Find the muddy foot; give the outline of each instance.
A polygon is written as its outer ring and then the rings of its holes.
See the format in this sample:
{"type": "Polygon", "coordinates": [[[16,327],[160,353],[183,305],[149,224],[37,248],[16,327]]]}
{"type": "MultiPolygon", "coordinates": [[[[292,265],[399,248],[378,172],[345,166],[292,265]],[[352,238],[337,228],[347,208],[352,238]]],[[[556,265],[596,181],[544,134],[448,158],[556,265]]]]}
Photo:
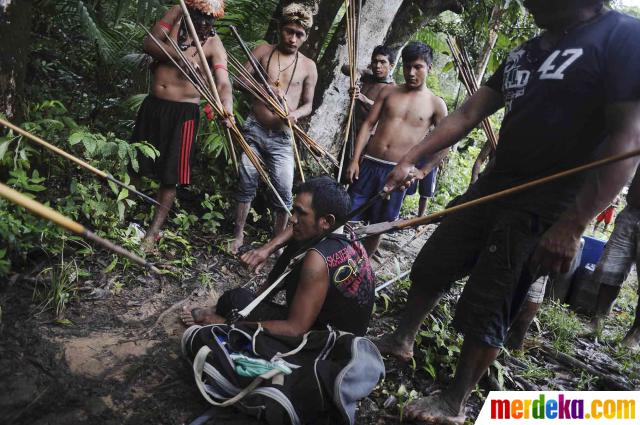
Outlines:
{"type": "Polygon", "coordinates": [[[399,342],[393,334],[387,334],[373,341],[382,355],[392,355],[400,360],[404,362],[409,362],[413,357],[413,343],[399,342]]]}
{"type": "Polygon", "coordinates": [[[632,327],[622,341],[622,344],[628,348],[635,350],[640,349],[640,328],[632,327]]]}
{"type": "Polygon", "coordinates": [[[187,326],[191,326],[195,324],[201,325],[214,324],[218,324],[225,323],[225,319],[222,317],[216,314],[213,308],[195,308],[189,311],[188,307],[184,307],[180,316],[183,323],[187,326]]]}
{"type": "Polygon", "coordinates": [[[230,247],[230,251],[232,255],[237,255],[241,247],[243,246],[244,242],[243,237],[237,237],[231,242],[230,247]]]}
{"type": "Polygon", "coordinates": [[[579,334],[579,336],[591,338],[597,337],[601,336],[603,329],[603,320],[598,318],[594,318],[584,326],[584,331],[579,334]]]}
{"type": "Polygon", "coordinates": [[[466,417],[450,405],[444,398],[440,392],[438,392],[426,397],[418,399],[404,408],[404,416],[408,419],[423,423],[442,425],[463,425],[466,417]]]}

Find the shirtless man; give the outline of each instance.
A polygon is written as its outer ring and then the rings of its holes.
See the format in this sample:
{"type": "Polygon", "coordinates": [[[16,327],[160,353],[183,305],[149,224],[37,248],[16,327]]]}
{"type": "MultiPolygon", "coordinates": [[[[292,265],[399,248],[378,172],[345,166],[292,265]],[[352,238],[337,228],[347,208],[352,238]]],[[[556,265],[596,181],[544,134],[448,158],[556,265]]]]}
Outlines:
{"type": "MultiPolygon", "coordinates": [[[[267,73],[273,88],[285,98],[290,112],[289,121],[295,125],[300,118],[308,116],[311,112],[317,76],[316,64],[298,51],[306,40],[312,23],[312,13],[300,4],[291,4],[284,8],[279,27],[279,41],[278,45],[264,44],[256,47],[253,53],[267,73]]],[[[294,153],[292,143],[292,136],[287,122],[275,114],[262,101],[255,99],[252,104],[252,112],[246,120],[243,135],[258,157],[263,159],[272,182],[288,209],[291,208],[294,171],[294,153]]],[[[234,240],[230,251],[235,254],[243,244],[244,236],[244,226],[259,184],[259,174],[247,157],[243,154],[241,163],[239,184],[236,196],[237,204],[235,216],[234,240]]],[[[280,234],[287,226],[288,213],[272,194],[272,202],[274,210],[274,236],[280,234]]],[[[250,65],[246,64],[247,69],[255,72],[250,65]]]]}
{"type": "MultiPolygon", "coordinates": [[[[424,138],[431,127],[436,125],[448,114],[444,101],[433,94],[425,85],[426,78],[432,65],[432,48],[420,42],[411,42],[402,50],[403,68],[405,84],[396,86],[387,86],[382,89],[371,111],[360,128],[355,146],[353,159],[346,172],[347,181],[352,184],[349,191],[355,210],[384,188],[387,175],[404,155],[424,138]],[[372,130],[377,123],[376,133],[367,145],[372,130]]],[[[405,191],[392,192],[389,199],[380,201],[361,216],[353,219],[376,223],[398,219],[405,191]]],[[[380,241],[380,236],[374,236],[364,240],[364,245],[370,257],[376,250],[380,241]]]]}
{"type": "MultiPolygon", "coordinates": [[[[357,70],[357,74],[360,84],[356,89],[356,96],[357,101],[354,113],[354,120],[353,122],[356,134],[372,108],[378,96],[384,88],[390,85],[395,85],[392,75],[393,68],[395,64],[396,56],[394,52],[386,46],[378,45],[373,50],[369,67],[365,70],[357,70]]],[[[353,154],[353,148],[348,147],[344,159],[344,164],[348,165],[351,161],[353,154]]],[[[349,75],[349,65],[346,64],[341,68],[342,74],[349,75]]]]}
{"type": "MultiPolygon", "coordinates": [[[[144,140],[150,142],[160,151],[160,155],[155,162],[147,158],[143,158],[140,164],[142,173],[152,175],[161,183],[157,199],[161,206],[157,208],[151,225],[142,242],[144,251],[152,249],[175,198],[177,184],[186,185],[190,183],[190,163],[193,143],[196,138],[200,113],[199,108],[200,96],[197,90],[181,73],[150,36],[144,39],[144,50],[154,58],[152,89],[140,108],[132,137],[133,142],[144,140]]],[[[215,19],[224,16],[222,1],[212,0],[208,2],[185,0],[208,62],[202,65],[193,40],[190,35],[180,5],[174,6],[153,26],[152,33],[155,38],[161,41],[166,51],[180,64],[180,59],[166,38],[166,33],[180,45],[186,57],[201,70],[206,66],[213,67],[216,83],[225,111],[233,112],[232,91],[227,71],[227,59],[225,50],[215,30],[215,19]]],[[[229,126],[231,117],[224,122],[229,126]]]]}

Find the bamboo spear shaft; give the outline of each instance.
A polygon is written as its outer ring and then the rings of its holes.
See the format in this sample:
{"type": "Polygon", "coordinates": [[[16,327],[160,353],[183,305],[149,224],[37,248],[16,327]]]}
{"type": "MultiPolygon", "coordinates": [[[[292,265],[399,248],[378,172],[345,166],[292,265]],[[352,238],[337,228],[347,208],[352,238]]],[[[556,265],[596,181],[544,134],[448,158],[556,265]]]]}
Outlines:
{"type": "Polygon", "coordinates": [[[54,153],[71,161],[101,178],[112,182],[123,188],[124,188],[140,197],[146,201],[151,203],[159,207],[162,205],[152,198],[140,192],[132,186],[128,185],[112,176],[111,174],[98,169],[90,164],[67,152],[55,146],[17,126],[4,119],[0,118],[0,125],[8,128],[54,153]]]}
{"type": "MultiPolygon", "coordinates": [[[[447,39],[447,43],[452,54],[453,59],[461,77],[464,86],[470,96],[478,90],[478,84],[470,66],[469,58],[462,46],[459,46],[457,39],[449,37],[447,39]]],[[[494,152],[497,147],[497,137],[487,117],[481,122],[481,125],[494,152]]]]}
{"type": "Polygon", "coordinates": [[[111,242],[96,235],[79,223],[42,204],[7,186],[0,182],[0,196],[19,206],[23,207],[32,213],[52,222],[67,230],[93,242],[102,247],[107,249],[132,261],[137,264],[150,269],[154,273],[161,274],[161,271],[144,259],[118,245],[111,242]]]}
{"type": "Polygon", "coordinates": [[[417,226],[428,224],[438,218],[476,206],[509,196],[562,178],[597,168],[619,161],[640,155],[640,148],[626,153],[611,156],[607,158],[595,161],[541,178],[507,189],[482,197],[421,217],[410,219],[379,223],[357,229],[356,232],[360,239],[366,237],[417,226]]]}

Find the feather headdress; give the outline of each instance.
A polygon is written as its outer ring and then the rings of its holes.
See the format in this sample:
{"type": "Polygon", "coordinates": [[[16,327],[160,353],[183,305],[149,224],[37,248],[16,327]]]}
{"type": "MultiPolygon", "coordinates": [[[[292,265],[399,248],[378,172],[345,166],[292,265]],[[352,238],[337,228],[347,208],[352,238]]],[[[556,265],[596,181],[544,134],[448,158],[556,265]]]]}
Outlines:
{"type": "Polygon", "coordinates": [[[224,16],[224,0],[185,0],[186,5],[190,8],[198,11],[206,15],[212,16],[216,18],[220,18],[224,16]]]}
{"type": "Polygon", "coordinates": [[[313,23],[313,14],[311,10],[305,6],[297,3],[293,3],[283,8],[281,20],[281,24],[284,24],[292,22],[300,25],[308,31],[312,27],[313,23]]]}

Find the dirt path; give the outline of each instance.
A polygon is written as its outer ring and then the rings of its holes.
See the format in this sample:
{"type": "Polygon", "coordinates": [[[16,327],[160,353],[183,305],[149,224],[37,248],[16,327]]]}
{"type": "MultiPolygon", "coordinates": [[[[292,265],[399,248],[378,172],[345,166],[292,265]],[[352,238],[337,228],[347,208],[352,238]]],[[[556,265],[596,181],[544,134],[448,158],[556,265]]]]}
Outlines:
{"type": "MultiPolygon", "coordinates": [[[[30,273],[12,279],[1,287],[0,302],[3,312],[0,330],[0,424],[52,425],[73,424],[187,424],[208,409],[193,383],[190,367],[180,354],[179,340],[184,328],[177,318],[183,305],[212,305],[221,291],[249,282],[260,282],[242,269],[236,260],[223,253],[207,254],[204,249],[196,254],[193,277],[183,281],[172,278],[159,279],[137,275],[139,270],[131,269],[124,275],[90,273],[97,278],[88,282],[95,290],[83,294],[81,301],[71,302],[64,317],[70,321],[65,325],[54,322],[51,313],[36,314],[38,310],[32,301],[33,284],[30,273]],[[208,290],[196,277],[199,271],[206,271],[213,281],[208,290]],[[118,289],[118,282],[137,282],[118,289]]],[[[425,370],[425,357],[432,354],[424,352],[416,354],[416,368],[388,360],[386,382],[360,404],[357,424],[399,424],[399,407],[409,399],[419,396],[417,391],[428,393],[435,381],[425,370]]],[[[379,269],[379,282],[407,270],[427,235],[407,246],[414,232],[403,232],[386,238],[382,245],[382,259],[374,259],[374,268],[379,269]]],[[[395,305],[385,312],[381,298],[370,334],[375,336],[392,328],[397,309],[395,305]]],[[[256,422],[229,409],[218,413],[215,423],[225,425],[252,424],[256,422]]],[[[436,372],[440,386],[451,378],[444,360],[451,359],[453,355],[441,347],[434,351],[442,368],[436,372]]],[[[406,288],[391,287],[386,293],[397,305],[406,294],[406,288]]],[[[482,401],[474,394],[468,412],[472,418],[479,411],[482,401]]],[[[553,365],[558,374],[566,378],[572,374],[560,365],[553,365]]],[[[520,366],[516,363],[506,365],[506,370],[517,371],[520,366]]],[[[517,383],[506,380],[506,388],[518,388],[517,383]]]]}

